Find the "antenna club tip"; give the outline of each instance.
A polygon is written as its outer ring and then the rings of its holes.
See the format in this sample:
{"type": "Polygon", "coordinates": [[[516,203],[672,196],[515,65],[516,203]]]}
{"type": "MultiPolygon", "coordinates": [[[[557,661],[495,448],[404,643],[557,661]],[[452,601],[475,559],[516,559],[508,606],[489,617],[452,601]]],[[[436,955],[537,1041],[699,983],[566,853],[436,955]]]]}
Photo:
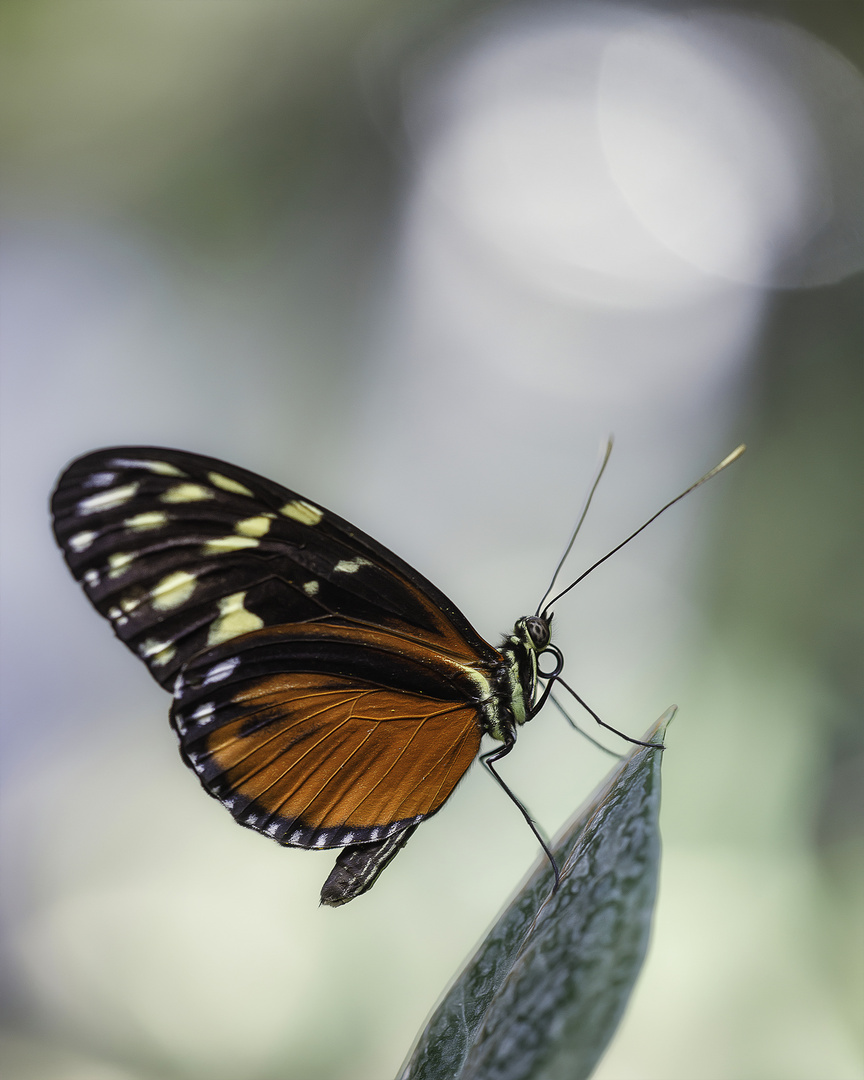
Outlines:
{"type": "Polygon", "coordinates": [[[746,444],[741,443],[722,461],[720,468],[730,464],[742,455],[747,449],[746,444]]]}
{"type": "Polygon", "coordinates": [[[701,483],[717,474],[738,459],[746,450],[746,445],[742,443],[737,447],[697,483],[701,483]]]}

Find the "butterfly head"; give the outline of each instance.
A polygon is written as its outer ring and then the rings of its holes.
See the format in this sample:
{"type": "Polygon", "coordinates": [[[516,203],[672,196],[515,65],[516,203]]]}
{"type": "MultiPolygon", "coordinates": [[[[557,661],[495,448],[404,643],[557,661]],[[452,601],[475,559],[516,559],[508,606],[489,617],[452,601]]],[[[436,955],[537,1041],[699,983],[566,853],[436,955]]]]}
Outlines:
{"type": "MultiPolygon", "coordinates": [[[[541,615],[528,615],[517,620],[511,633],[502,644],[501,651],[506,659],[509,687],[508,700],[513,720],[520,726],[534,715],[533,705],[539,672],[538,656],[550,649],[559,657],[559,652],[551,643],[551,613],[541,615]]],[[[503,726],[499,724],[498,728],[503,730],[503,726]]]]}

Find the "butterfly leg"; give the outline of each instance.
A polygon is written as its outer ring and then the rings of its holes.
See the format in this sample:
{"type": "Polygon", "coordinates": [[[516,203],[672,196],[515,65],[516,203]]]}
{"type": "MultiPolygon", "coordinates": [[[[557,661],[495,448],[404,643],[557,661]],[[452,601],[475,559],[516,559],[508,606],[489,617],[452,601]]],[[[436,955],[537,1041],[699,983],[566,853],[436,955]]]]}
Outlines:
{"type": "Polygon", "coordinates": [[[636,745],[655,749],[664,750],[666,745],[659,743],[644,742],[629,736],[603,721],[593,709],[559,676],[557,680],[563,688],[567,690],[571,695],[593,718],[599,725],[611,731],[626,741],[636,745]]]}
{"type": "Polygon", "coordinates": [[[600,750],[618,760],[622,760],[623,755],[618,754],[605,746],[586,732],[575,722],[559,700],[553,693],[549,697],[553,704],[563,716],[569,725],[578,733],[600,750]]]}
{"type": "Polygon", "coordinates": [[[496,747],[480,756],[481,761],[514,804],[518,807],[528,825],[540,844],[550,863],[554,874],[554,881],[553,892],[557,890],[560,880],[560,872],[550,848],[538,830],[527,809],[494,768],[494,764],[509,753],[515,744],[515,734],[511,731],[506,733],[504,745],[500,747],[496,747]]]}
{"type": "Polygon", "coordinates": [[[341,906],[370,889],[385,868],[405,845],[418,826],[412,825],[376,843],[347,846],[341,851],[331,872],[321,890],[321,905],[335,907],[341,906]]]}

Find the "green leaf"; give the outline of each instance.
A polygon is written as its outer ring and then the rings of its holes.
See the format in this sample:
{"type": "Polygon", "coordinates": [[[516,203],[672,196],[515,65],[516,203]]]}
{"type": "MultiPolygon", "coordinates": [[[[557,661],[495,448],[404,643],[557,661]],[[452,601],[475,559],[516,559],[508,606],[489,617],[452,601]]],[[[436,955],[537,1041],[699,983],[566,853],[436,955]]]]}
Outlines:
{"type": "MultiPolygon", "coordinates": [[[[656,891],[659,857],[660,751],[639,746],[620,762],[581,811],[568,824],[553,850],[562,873],[560,888],[552,895],[553,874],[545,859],[507,908],[434,1013],[399,1080],[583,1080],[589,1076],[618,1026],[646,953],[656,891]]],[[[644,736],[644,742],[661,741],[676,709],[671,707],[644,736]]]]}

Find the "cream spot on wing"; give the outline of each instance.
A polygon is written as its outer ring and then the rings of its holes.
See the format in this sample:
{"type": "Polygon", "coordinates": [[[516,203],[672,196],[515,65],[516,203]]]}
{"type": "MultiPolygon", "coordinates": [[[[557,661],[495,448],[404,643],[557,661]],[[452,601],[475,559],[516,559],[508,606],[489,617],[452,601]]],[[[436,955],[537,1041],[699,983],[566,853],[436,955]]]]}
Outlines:
{"type": "Polygon", "coordinates": [[[141,513],[124,520],[124,526],[135,531],[142,531],[162,526],[168,521],[168,516],[163,512],[155,511],[141,513]]]}
{"type": "Polygon", "coordinates": [[[168,489],[160,496],[160,501],[167,503],[185,503],[207,500],[214,498],[214,492],[210,489],[194,483],[182,483],[168,489]]]}
{"type": "Polygon", "coordinates": [[[93,531],[83,531],[70,537],[68,542],[70,547],[74,552],[79,553],[89,548],[98,534],[93,531]]]}
{"type": "Polygon", "coordinates": [[[163,666],[169,662],[173,658],[176,653],[176,649],[171,642],[159,641],[157,639],[149,638],[142,643],[138,648],[138,652],[142,659],[151,661],[154,666],[163,666]]]}
{"type": "Polygon", "coordinates": [[[272,518],[266,514],[237,521],[234,527],[235,532],[243,536],[254,537],[260,537],[265,535],[270,529],[272,518]]]}
{"type": "Polygon", "coordinates": [[[130,500],[135,494],[140,486],[138,482],[134,482],[127,485],[107,490],[80,500],[77,507],[78,513],[82,515],[86,515],[115,508],[130,500]]]}
{"type": "Polygon", "coordinates": [[[215,710],[215,703],[211,701],[200,706],[190,715],[190,720],[198,724],[205,724],[213,714],[215,710]]]}
{"type": "Polygon", "coordinates": [[[87,570],[83,576],[86,583],[91,586],[95,586],[99,584],[100,580],[100,576],[98,571],[94,569],[87,570]]]}
{"type": "Polygon", "coordinates": [[[159,581],[150,592],[151,603],[154,608],[161,611],[168,610],[178,607],[187,601],[194,592],[197,582],[195,576],[185,571],[176,571],[166,576],[159,581]]]}
{"type": "Polygon", "coordinates": [[[308,581],[303,584],[303,590],[309,597],[317,595],[320,586],[318,581],[312,580],[313,581],[308,581]]]}
{"type": "Polygon", "coordinates": [[[125,613],[129,613],[139,606],[142,597],[138,595],[128,595],[130,596],[122,597],[119,601],[119,606],[125,613]]]}
{"type": "Polygon", "coordinates": [[[201,686],[206,686],[216,682],[222,681],[230,676],[234,670],[240,663],[240,657],[233,657],[216,664],[208,670],[201,686]]]}
{"type": "Polygon", "coordinates": [[[231,478],[225,476],[217,472],[208,472],[208,478],[211,483],[225,491],[246,496],[253,497],[253,492],[247,487],[241,483],[231,478]]]}
{"type": "Polygon", "coordinates": [[[109,618],[119,626],[123,626],[128,623],[128,619],[117,606],[112,606],[108,611],[109,618]]]}
{"type": "Polygon", "coordinates": [[[334,572],[353,573],[357,572],[362,566],[372,565],[368,559],[358,556],[350,560],[340,560],[334,567],[334,572]]]}
{"type": "Polygon", "coordinates": [[[109,556],[109,578],[116,578],[124,574],[135,557],[135,553],[114,553],[109,556]]]}
{"type": "Polygon", "coordinates": [[[260,542],[256,539],[242,536],[230,535],[223,537],[214,539],[206,543],[201,552],[206,555],[211,555],[224,553],[257,546],[260,542]]]}
{"type": "Polygon", "coordinates": [[[303,500],[293,500],[281,508],[281,514],[302,524],[311,526],[316,525],[321,521],[324,515],[321,509],[303,500]]]}
{"type": "Polygon", "coordinates": [[[264,627],[263,619],[245,609],[244,604],[246,591],[229,595],[219,600],[219,616],[212,624],[208,634],[207,645],[212,646],[264,627]]]}
{"type": "Polygon", "coordinates": [[[92,474],[87,480],[83,482],[82,486],[86,488],[103,488],[114,482],[116,474],[112,472],[100,472],[92,474]]]}
{"type": "Polygon", "coordinates": [[[148,460],[119,458],[112,460],[111,464],[119,468],[133,468],[144,469],[158,475],[168,476],[183,477],[188,475],[175,466],[167,462],[156,460],[148,460]]]}

